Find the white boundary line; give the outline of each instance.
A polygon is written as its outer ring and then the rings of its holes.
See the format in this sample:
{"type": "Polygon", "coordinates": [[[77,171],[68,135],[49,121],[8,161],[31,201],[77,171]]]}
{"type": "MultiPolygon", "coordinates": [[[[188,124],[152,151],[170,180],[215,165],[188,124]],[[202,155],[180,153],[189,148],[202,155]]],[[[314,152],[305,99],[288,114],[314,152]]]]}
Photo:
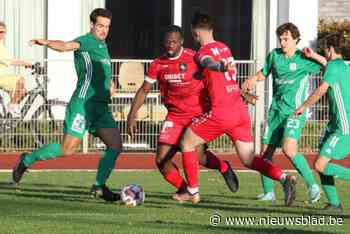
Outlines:
{"type": "MultiPolygon", "coordinates": [[[[48,172],[95,172],[98,170],[94,169],[31,169],[33,170],[29,170],[29,173],[48,172]]],[[[159,171],[156,169],[116,169],[118,170],[114,170],[114,172],[148,172],[159,171]]],[[[243,169],[241,170],[234,170],[238,172],[250,173],[254,173],[258,174],[259,172],[252,170],[243,169]]],[[[0,173],[7,173],[12,172],[12,169],[0,169],[0,173]]],[[[200,170],[201,172],[205,172],[216,171],[214,170],[209,170],[205,169],[204,170],[200,170]]],[[[284,170],[282,171],[289,172],[298,172],[295,170],[284,170]]]]}

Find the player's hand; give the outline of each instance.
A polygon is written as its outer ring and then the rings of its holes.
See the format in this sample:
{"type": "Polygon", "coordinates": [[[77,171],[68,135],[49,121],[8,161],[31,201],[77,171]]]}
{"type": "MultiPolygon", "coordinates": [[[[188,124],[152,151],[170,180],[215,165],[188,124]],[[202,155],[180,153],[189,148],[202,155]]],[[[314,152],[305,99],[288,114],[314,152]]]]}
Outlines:
{"type": "Polygon", "coordinates": [[[302,51],[304,56],[308,58],[313,58],[315,54],[315,51],[312,49],[308,47],[305,47],[302,51]]]}
{"type": "Polygon", "coordinates": [[[236,69],[236,65],[233,63],[226,63],[225,66],[225,70],[228,71],[232,71],[236,69]]]}
{"type": "Polygon", "coordinates": [[[134,117],[132,117],[128,116],[127,123],[127,132],[130,137],[133,137],[136,132],[137,134],[136,121],[134,117]]]}
{"type": "Polygon", "coordinates": [[[27,69],[33,69],[33,64],[26,62],[25,61],[24,67],[27,69]]]}
{"type": "Polygon", "coordinates": [[[296,108],[298,109],[294,112],[292,117],[295,118],[303,114],[304,113],[306,108],[303,106],[298,107],[300,108],[296,108]]]}
{"type": "Polygon", "coordinates": [[[257,79],[257,77],[255,76],[251,76],[253,77],[250,77],[243,82],[242,87],[242,89],[241,87],[243,93],[249,93],[249,91],[253,90],[256,85],[257,79]]]}
{"type": "Polygon", "coordinates": [[[48,40],[44,39],[32,39],[32,41],[31,39],[29,43],[30,45],[31,46],[36,45],[47,46],[49,42],[48,40]]]}
{"type": "Polygon", "coordinates": [[[258,96],[252,94],[248,92],[241,92],[241,95],[245,103],[249,104],[254,105],[256,104],[256,100],[258,100],[258,96]]]}
{"type": "Polygon", "coordinates": [[[113,80],[111,80],[111,83],[109,91],[110,92],[110,96],[113,97],[117,94],[117,90],[115,84],[113,80]]]}

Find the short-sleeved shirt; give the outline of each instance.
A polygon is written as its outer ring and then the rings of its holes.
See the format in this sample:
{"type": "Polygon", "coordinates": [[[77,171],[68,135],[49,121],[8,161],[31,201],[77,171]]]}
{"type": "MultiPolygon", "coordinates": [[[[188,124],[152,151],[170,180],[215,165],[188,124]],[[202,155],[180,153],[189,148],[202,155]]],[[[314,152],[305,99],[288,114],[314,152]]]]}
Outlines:
{"type": "Polygon", "coordinates": [[[13,60],[13,58],[8,52],[8,51],[2,42],[0,42],[0,76],[7,75],[11,72],[8,71],[8,66],[10,65],[13,60]]]}
{"type": "MultiPolygon", "coordinates": [[[[225,72],[220,72],[212,71],[206,68],[204,68],[202,72],[207,90],[210,98],[211,106],[211,110],[214,115],[218,115],[223,116],[232,115],[232,112],[228,112],[228,108],[233,109],[237,101],[241,101],[240,92],[239,86],[236,81],[236,69],[225,72]]],[[[212,41],[202,46],[198,51],[196,55],[196,61],[200,64],[201,61],[207,57],[211,57],[215,62],[222,61],[229,63],[233,63],[234,61],[230,48],[223,43],[218,41],[212,41]]]]}
{"type": "Polygon", "coordinates": [[[205,100],[203,97],[204,86],[202,81],[198,76],[199,74],[197,66],[194,59],[195,52],[186,48],[182,48],[178,56],[174,58],[169,58],[168,56],[164,55],[156,59],[151,63],[146,76],[145,81],[152,83],[159,82],[162,95],[164,99],[164,103],[168,110],[168,114],[177,116],[190,117],[199,115],[203,113],[205,106],[205,100]]]}
{"type": "Polygon", "coordinates": [[[98,40],[93,34],[88,33],[75,39],[74,41],[80,43],[80,48],[74,52],[74,62],[76,71],[78,78],[77,86],[73,94],[72,98],[76,98],[82,101],[86,101],[109,102],[110,98],[110,91],[109,93],[112,72],[111,71],[111,65],[110,58],[107,47],[105,41],[98,40]]]}
{"type": "Polygon", "coordinates": [[[328,124],[328,128],[332,131],[338,131],[345,136],[350,134],[349,124],[350,120],[350,69],[349,65],[345,63],[344,59],[335,59],[328,62],[323,78],[323,81],[331,85],[327,92],[329,103],[329,113],[330,119],[328,124]]]}
{"type": "Polygon", "coordinates": [[[264,67],[261,71],[266,78],[270,74],[272,74],[273,84],[273,92],[272,103],[270,109],[273,110],[277,110],[286,115],[289,115],[305,101],[308,93],[310,74],[319,72],[321,68],[320,64],[303,56],[301,51],[298,49],[292,57],[286,57],[281,48],[278,48],[271,51],[266,58],[264,67]]]}

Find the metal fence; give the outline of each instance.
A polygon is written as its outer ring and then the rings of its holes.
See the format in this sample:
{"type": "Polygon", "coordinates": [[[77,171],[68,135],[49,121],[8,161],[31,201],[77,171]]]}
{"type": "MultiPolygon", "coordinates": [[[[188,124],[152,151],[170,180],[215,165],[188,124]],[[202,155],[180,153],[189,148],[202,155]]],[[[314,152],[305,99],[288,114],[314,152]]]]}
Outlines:
{"type": "MultiPolygon", "coordinates": [[[[69,99],[71,92],[64,89],[59,92],[61,96],[57,98],[51,98],[50,83],[59,78],[53,77],[55,73],[60,73],[61,77],[66,77],[66,81],[73,90],[75,75],[71,70],[67,76],[63,67],[69,68],[74,71],[72,61],[49,61],[42,62],[45,69],[36,75],[28,75],[34,82],[33,88],[25,97],[21,103],[22,119],[13,119],[7,111],[6,104],[9,99],[7,93],[0,90],[0,152],[21,151],[31,150],[44,144],[58,141],[62,138],[63,122],[63,115],[66,103],[69,99]]],[[[126,134],[126,118],[136,91],[142,83],[147,69],[151,60],[112,60],[113,79],[117,87],[117,93],[112,99],[110,107],[115,118],[118,122],[122,137],[125,152],[151,152],[156,150],[158,134],[166,114],[166,110],[162,103],[158,84],[155,85],[147,97],[146,101],[138,113],[137,120],[138,132],[132,140],[126,134]]],[[[317,152],[319,140],[323,128],[328,119],[328,107],[324,96],[321,101],[311,108],[312,115],[305,126],[299,148],[304,152],[317,152]]],[[[249,106],[255,138],[256,151],[260,149],[260,138],[266,118],[271,90],[268,82],[255,92],[259,97],[259,101],[256,106],[249,106]]],[[[259,67],[259,63],[255,61],[237,61],[239,85],[247,78],[255,73],[259,67]]],[[[233,152],[233,147],[228,137],[223,136],[208,144],[210,148],[217,152],[233,152]]],[[[99,150],[105,146],[97,139],[87,134],[84,140],[80,150],[86,152],[99,150]]],[[[316,88],[320,81],[320,74],[310,78],[310,89],[316,88]]],[[[57,89],[54,84],[53,90],[57,89]]]]}

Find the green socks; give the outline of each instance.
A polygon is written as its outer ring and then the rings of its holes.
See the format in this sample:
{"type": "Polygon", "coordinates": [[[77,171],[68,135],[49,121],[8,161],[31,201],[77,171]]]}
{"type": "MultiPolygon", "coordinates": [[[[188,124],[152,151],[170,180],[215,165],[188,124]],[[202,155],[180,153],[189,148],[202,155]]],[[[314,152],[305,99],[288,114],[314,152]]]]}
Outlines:
{"type": "Polygon", "coordinates": [[[308,188],[309,188],[314,184],[316,184],[316,181],[312,171],[304,157],[301,153],[298,153],[293,157],[292,162],[294,166],[303,178],[308,188]]]}
{"type": "Polygon", "coordinates": [[[120,153],[120,151],[109,148],[107,148],[103,153],[102,157],[99,162],[95,185],[99,186],[104,185],[105,185],[106,181],[110,175],[115,166],[115,164],[116,160],[120,153]]]}
{"type": "Polygon", "coordinates": [[[323,173],[324,175],[333,176],[336,178],[338,178],[344,180],[350,180],[350,169],[337,164],[332,163],[328,163],[325,168],[323,173]]]}
{"type": "Polygon", "coordinates": [[[60,144],[47,144],[49,145],[45,145],[38,149],[33,151],[31,154],[26,154],[23,160],[25,166],[30,167],[34,162],[39,161],[52,159],[58,157],[62,155],[61,147],[60,144]]]}
{"type": "MultiPolygon", "coordinates": [[[[308,188],[309,188],[314,184],[316,184],[316,181],[312,171],[304,157],[301,153],[297,153],[292,160],[292,163],[299,173],[303,178],[308,188]]],[[[273,192],[274,188],[274,184],[273,180],[265,176],[261,176],[264,193],[273,192]]]]}
{"type": "Polygon", "coordinates": [[[338,206],[340,203],[337,193],[336,187],[335,186],[334,177],[332,176],[325,175],[321,173],[319,173],[320,178],[323,189],[330,204],[335,205],[333,206],[338,206]]]}
{"type": "Polygon", "coordinates": [[[261,174],[261,178],[264,194],[271,192],[275,191],[274,190],[274,183],[272,179],[266,176],[262,175],[261,174]]]}

